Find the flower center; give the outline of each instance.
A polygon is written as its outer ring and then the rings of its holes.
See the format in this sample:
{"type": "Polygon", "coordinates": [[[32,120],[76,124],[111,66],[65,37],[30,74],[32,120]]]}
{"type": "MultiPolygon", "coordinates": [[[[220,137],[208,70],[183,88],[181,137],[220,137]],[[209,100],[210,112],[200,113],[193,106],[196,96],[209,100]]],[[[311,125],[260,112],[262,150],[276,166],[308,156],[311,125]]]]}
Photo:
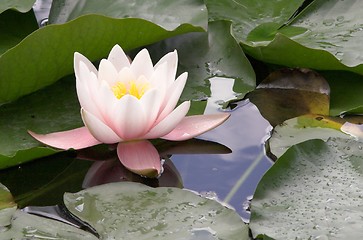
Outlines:
{"type": "Polygon", "coordinates": [[[128,94],[134,96],[139,99],[140,99],[149,88],[149,84],[146,82],[140,82],[130,81],[126,83],[122,82],[117,82],[112,88],[112,90],[116,98],[119,99],[128,94]]]}

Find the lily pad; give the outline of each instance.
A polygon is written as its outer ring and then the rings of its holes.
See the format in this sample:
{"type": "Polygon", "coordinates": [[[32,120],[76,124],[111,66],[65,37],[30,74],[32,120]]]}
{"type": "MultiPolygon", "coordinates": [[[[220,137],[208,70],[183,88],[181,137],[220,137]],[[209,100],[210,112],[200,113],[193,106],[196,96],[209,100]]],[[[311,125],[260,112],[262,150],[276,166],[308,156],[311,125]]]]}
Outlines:
{"type": "Polygon", "coordinates": [[[7,229],[0,232],[0,239],[42,239],[77,240],[81,239],[90,240],[97,240],[98,238],[92,234],[67,224],[46,218],[44,218],[26,213],[19,210],[17,210],[12,217],[11,224],[7,229]]]}
{"type": "Polygon", "coordinates": [[[18,10],[16,11],[23,12],[27,12],[32,9],[33,6],[36,1],[37,0],[2,0],[0,3],[0,13],[1,13],[9,9],[18,10]]]}
{"type": "Polygon", "coordinates": [[[252,202],[250,227],[254,237],[262,237],[267,236],[274,239],[363,239],[362,217],[363,211],[363,160],[362,143],[354,140],[332,138],[326,142],[319,140],[310,140],[294,146],[281,156],[262,178],[257,188],[252,202]]]}
{"type": "Polygon", "coordinates": [[[321,139],[325,141],[332,137],[336,137],[350,139],[352,138],[350,136],[340,131],[341,126],[346,120],[336,117],[331,117],[319,115],[305,115],[287,120],[282,124],[275,127],[272,132],[271,137],[268,142],[269,149],[272,154],[278,158],[284,153],[292,146],[305,141],[313,139],[321,139]]]}
{"type": "Polygon", "coordinates": [[[187,0],[181,1],[159,0],[148,1],[140,0],[129,1],[119,0],[105,0],[101,1],[95,0],[61,0],[57,1],[54,1],[50,12],[49,22],[58,24],[67,22],[83,15],[90,14],[97,14],[115,18],[139,18],[147,20],[156,24],[168,30],[172,30],[178,27],[183,23],[188,23],[195,26],[200,26],[207,30],[207,11],[203,1],[201,0],[187,0]]]}
{"type": "Polygon", "coordinates": [[[322,76],[315,72],[307,69],[282,69],[272,73],[257,86],[256,90],[250,93],[246,97],[258,107],[263,117],[269,121],[272,126],[276,126],[286,120],[294,117],[311,113],[316,114],[329,115],[329,100],[330,88],[327,82],[322,76]]]}
{"type": "Polygon", "coordinates": [[[75,92],[75,82],[74,78],[68,78],[43,90],[32,94],[10,104],[7,104],[0,107],[0,131],[4,137],[0,139],[0,169],[20,164],[33,159],[53,154],[58,151],[48,147],[44,147],[31,137],[27,132],[29,130],[45,133],[49,131],[59,131],[67,128],[71,129],[82,125],[79,111],[80,107],[75,92]],[[51,101],[48,99],[55,99],[55,101],[51,101]]]}
{"type": "Polygon", "coordinates": [[[360,40],[363,35],[360,10],[363,6],[363,1],[350,0],[344,1],[337,0],[329,1],[314,1],[297,16],[291,24],[284,25],[303,1],[276,0],[272,1],[267,0],[251,1],[246,0],[232,1],[224,1],[208,0],[207,5],[212,19],[229,19],[233,21],[233,27],[236,37],[241,42],[246,53],[257,59],[267,62],[292,67],[304,67],[325,70],[347,70],[363,74],[363,51],[360,40]]]}
{"type": "Polygon", "coordinates": [[[33,12],[23,13],[11,10],[9,10],[0,14],[0,30],[1,34],[0,43],[0,56],[5,52],[16,45],[24,39],[28,35],[37,29],[38,29],[38,25],[35,17],[33,12]]]}
{"type": "Polygon", "coordinates": [[[0,183],[0,227],[2,227],[10,224],[10,220],[13,213],[16,211],[17,205],[14,201],[12,194],[10,192],[7,187],[0,183]]]}
{"type": "Polygon", "coordinates": [[[363,114],[363,86],[362,82],[363,80],[363,76],[359,74],[342,71],[323,71],[319,73],[321,73],[329,83],[331,89],[330,102],[330,115],[334,116],[346,113],[359,114],[363,114]]]}
{"type": "Polygon", "coordinates": [[[223,206],[215,201],[203,198],[189,191],[175,188],[152,188],[136,183],[112,183],[87,189],[77,193],[66,193],[64,197],[65,204],[71,213],[82,220],[90,224],[100,235],[101,239],[111,238],[116,239],[197,239],[220,239],[237,240],[249,239],[248,234],[248,227],[242,221],[236,212],[223,206]]]}
{"type": "Polygon", "coordinates": [[[113,46],[117,43],[121,45],[124,50],[128,50],[154,43],[166,38],[193,31],[203,31],[203,28],[199,26],[194,26],[188,23],[182,23],[175,29],[171,31],[166,30],[159,26],[146,20],[133,18],[123,19],[116,19],[104,16],[91,14],[91,15],[82,16],[64,24],[56,25],[49,25],[35,31],[13,48],[10,49],[0,56],[0,104],[8,102],[37,90],[53,83],[62,77],[73,72],[73,55],[75,51],[80,52],[88,57],[92,61],[105,57],[113,46]]]}

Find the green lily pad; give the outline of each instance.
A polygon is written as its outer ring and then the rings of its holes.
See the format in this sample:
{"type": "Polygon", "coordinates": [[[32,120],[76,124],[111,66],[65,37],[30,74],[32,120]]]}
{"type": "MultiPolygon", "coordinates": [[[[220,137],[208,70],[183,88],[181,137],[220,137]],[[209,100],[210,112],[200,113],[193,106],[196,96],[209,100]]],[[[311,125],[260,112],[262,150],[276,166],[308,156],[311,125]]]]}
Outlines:
{"type": "Polygon", "coordinates": [[[363,213],[363,156],[362,143],[357,141],[337,138],[332,138],[326,142],[319,140],[310,140],[294,146],[278,159],[262,178],[257,188],[252,201],[250,227],[254,237],[262,237],[267,236],[274,239],[363,239],[362,217],[363,213]]]}
{"type": "Polygon", "coordinates": [[[9,9],[18,10],[16,11],[23,12],[27,12],[32,9],[33,6],[36,1],[37,0],[2,0],[0,3],[0,13],[1,13],[9,9]]]}
{"type": "Polygon", "coordinates": [[[66,193],[64,197],[64,203],[72,214],[91,225],[100,235],[101,239],[111,238],[116,239],[210,239],[242,240],[248,238],[248,227],[242,221],[238,214],[232,210],[225,207],[215,201],[203,198],[189,191],[175,188],[151,188],[144,185],[133,183],[112,183],[87,189],[77,193],[66,193]]]}
{"type": "Polygon", "coordinates": [[[319,115],[305,115],[287,120],[280,125],[277,125],[272,132],[271,137],[268,141],[269,150],[272,154],[278,158],[282,155],[292,146],[307,140],[316,139],[321,139],[325,141],[332,137],[336,137],[350,139],[352,138],[350,136],[340,131],[341,126],[346,120],[340,118],[336,118],[319,115]]]}
{"type": "Polygon", "coordinates": [[[267,0],[251,1],[247,0],[231,1],[208,0],[207,5],[212,19],[229,19],[233,21],[233,27],[236,38],[241,42],[246,53],[257,59],[267,62],[292,67],[304,67],[325,70],[346,70],[363,74],[363,50],[360,39],[363,35],[362,17],[360,10],[363,6],[363,2],[354,0],[342,1],[338,0],[328,1],[314,1],[297,16],[292,23],[282,26],[301,4],[303,1],[276,0],[272,1],[267,0]]]}
{"type": "Polygon", "coordinates": [[[0,30],[1,34],[0,43],[0,55],[2,54],[20,42],[28,35],[32,32],[39,28],[35,17],[33,12],[23,13],[11,10],[9,10],[0,14],[0,30]]]}
{"type": "Polygon", "coordinates": [[[181,23],[188,23],[195,26],[200,26],[207,30],[207,11],[203,1],[201,0],[187,0],[181,1],[159,0],[148,1],[140,0],[129,1],[119,0],[105,0],[101,1],[95,0],[61,0],[53,2],[50,14],[49,21],[52,24],[64,23],[86,14],[97,14],[115,18],[139,18],[147,20],[156,24],[168,30],[172,30],[180,26],[181,23]]]}
{"type": "Polygon", "coordinates": [[[0,227],[6,226],[10,224],[10,220],[12,215],[15,211],[17,207],[17,205],[14,201],[12,194],[10,192],[7,187],[0,183],[0,227]]]}
{"type": "Polygon", "coordinates": [[[80,107],[76,96],[74,78],[72,77],[59,82],[43,90],[22,98],[10,104],[7,104],[0,107],[0,131],[2,135],[8,137],[0,139],[0,169],[20,164],[33,159],[53,154],[58,151],[51,148],[45,147],[31,137],[27,132],[29,130],[42,133],[46,133],[50,131],[58,131],[78,127],[82,125],[79,111],[80,107]],[[54,102],[49,100],[54,98],[54,102]]]}
{"type": "Polygon", "coordinates": [[[73,72],[73,55],[76,51],[80,52],[93,61],[106,56],[112,47],[117,43],[121,45],[125,50],[129,50],[138,47],[147,45],[176,35],[194,31],[203,31],[203,28],[186,23],[182,23],[177,28],[172,31],[168,31],[155,24],[142,19],[131,18],[125,19],[115,19],[103,16],[90,14],[92,15],[82,16],[74,20],[64,24],[58,25],[49,25],[34,32],[27,37],[20,43],[0,56],[0,104],[13,100],[22,96],[33,92],[43,87],[53,83],[62,77],[73,72]]]}
{"type": "Polygon", "coordinates": [[[44,218],[26,213],[19,210],[14,212],[11,221],[11,225],[7,229],[0,232],[0,239],[42,239],[77,240],[81,239],[90,240],[97,240],[98,238],[92,234],[67,224],[46,218],[44,218]]]}
{"type": "Polygon", "coordinates": [[[359,74],[342,71],[324,71],[320,72],[325,78],[328,82],[330,86],[331,90],[330,101],[330,115],[334,116],[339,115],[344,113],[361,114],[363,113],[363,86],[362,82],[363,80],[363,76],[359,74]]]}

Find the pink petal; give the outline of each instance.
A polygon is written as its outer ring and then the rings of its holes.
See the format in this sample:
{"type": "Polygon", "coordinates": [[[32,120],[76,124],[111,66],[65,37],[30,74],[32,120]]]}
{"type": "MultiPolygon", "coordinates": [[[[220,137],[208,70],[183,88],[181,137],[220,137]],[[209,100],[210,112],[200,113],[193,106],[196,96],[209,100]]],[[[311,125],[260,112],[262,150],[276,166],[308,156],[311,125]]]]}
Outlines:
{"type": "Polygon", "coordinates": [[[230,115],[229,113],[218,113],[220,114],[201,115],[197,115],[185,117],[178,125],[175,129],[166,135],[160,138],[168,140],[177,141],[181,141],[190,139],[214,128],[218,126],[228,119],[230,115]]]}
{"type": "Polygon", "coordinates": [[[161,166],[160,157],[156,149],[150,142],[146,140],[140,141],[120,142],[117,147],[117,152],[119,159],[124,166],[131,171],[138,174],[149,177],[156,177],[160,174],[161,170],[161,166]]]}
{"type": "Polygon", "coordinates": [[[81,111],[82,118],[84,123],[89,130],[92,135],[100,142],[109,144],[116,143],[122,141],[122,140],[113,130],[94,115],[91,113],[82,108],[81,111]]]}
{"type": "Polygon", "coordinates": [[[119,45],[115,45],[112,49],[109,54],[108,59],[114,66],[118,72],[123,68],[126,67],[130,67],[130,62],[128,58],[121,47],[119,45]]]}
{"type": "Polygon", "coordinates": [[[181,104],[172,112],[161,121],[146,134],[142,137],[145,139],[152,139],[161,137],[167,134],[173,130],[180,122],[185,116],[187,113],[190,107],[190,101],[186,101],[181,104]]]}
{"type": "Polygon", "coordinates": [[[90,147],[102,143],[95,139],[86,127],[82,127],[71,130],[46,134],[38,134],[31,131],[28,131],[29,134],[37,140],[42,143],[49,146],[60,149],[80,149],[90,147]]]}
{"type": "Polygon", "coordinates": [[[142,75],[144,75],[148,80],[151,77],[154,70],[154,69],[149,53],[146,49],[143,49],[136,55],[131,65],[131,71],[135,74],[137,78],[142,75]]]}

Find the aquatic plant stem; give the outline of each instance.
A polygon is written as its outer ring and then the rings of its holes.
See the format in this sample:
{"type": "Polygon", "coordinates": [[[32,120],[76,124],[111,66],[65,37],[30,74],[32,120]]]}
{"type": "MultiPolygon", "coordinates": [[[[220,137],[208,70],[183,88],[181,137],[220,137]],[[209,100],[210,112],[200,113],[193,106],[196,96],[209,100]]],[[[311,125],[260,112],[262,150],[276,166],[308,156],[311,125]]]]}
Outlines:
{"type": "Polygon", "coordinates": [[[225,203],[229,203],[240,187],[245,181],[249,176],[251,173],[261,161],[263,158],[265,154],[265,150],[261,150],[259,154],[253,162],[246,170],[241,176],[239,179],[227,195],[223,201],[225,203]]]}

